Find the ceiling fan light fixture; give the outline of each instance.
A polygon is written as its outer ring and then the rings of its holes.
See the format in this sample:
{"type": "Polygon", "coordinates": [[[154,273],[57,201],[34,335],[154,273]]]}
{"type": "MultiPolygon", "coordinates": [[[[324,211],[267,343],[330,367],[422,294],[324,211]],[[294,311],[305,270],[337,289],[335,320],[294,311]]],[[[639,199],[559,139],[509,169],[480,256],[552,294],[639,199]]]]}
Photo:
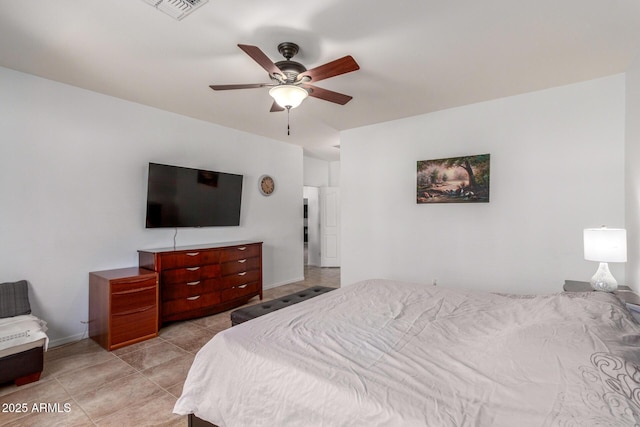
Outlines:
{"type": "Polygon", "coordinates": [[[305,89],[299,86],[288,84],[276,86],[269,90],[269,93],[273,98],[277,104],[284,108],[290,109],[298,107],[309,94],[305,89]]]}

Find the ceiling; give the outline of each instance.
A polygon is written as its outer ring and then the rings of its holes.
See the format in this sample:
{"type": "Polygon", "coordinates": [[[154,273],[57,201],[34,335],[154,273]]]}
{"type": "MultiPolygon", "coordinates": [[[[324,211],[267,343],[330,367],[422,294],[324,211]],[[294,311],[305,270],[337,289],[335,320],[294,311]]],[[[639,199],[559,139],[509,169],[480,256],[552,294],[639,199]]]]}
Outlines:
{"type": "Polygon", "coordinates": [[[316,1],[211,0],[179,22],[141,0],[30,0],[0,2],[0,66],[206,121],[302,146],[306,154],[331,161],[339,158],[339,131],[361,126],[624,72],[640,50],[640,2],[636,0],[545,0],[521,2],[511,0],[407,1],[332,0],[316,1]],[[287,136],[287,113],[269,113],[272,102],[267,88],[214,92],[209,84],[269,83],[267,72],[236,46],[240,43],[258,46],[275,62],[283,59],[276,46],[283,41],[297,42],[301,49],[295,59],[309,69],[349,54],[360,64],[360,70],[318,82],[317,86],[353,96],[354,100],[343,106],[310,97],[290,113],[291,135],[287,136]]]}

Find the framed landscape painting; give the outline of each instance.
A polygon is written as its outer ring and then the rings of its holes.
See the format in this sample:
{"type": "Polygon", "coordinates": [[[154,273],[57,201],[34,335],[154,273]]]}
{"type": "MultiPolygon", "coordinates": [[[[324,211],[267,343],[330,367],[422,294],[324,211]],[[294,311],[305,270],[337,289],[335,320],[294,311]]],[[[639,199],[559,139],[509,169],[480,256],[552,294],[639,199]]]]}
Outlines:
{"type": "Polygon", "coordinates": [[[489,202],[490,164],[490,154],[419,161],[417,163],[417,204],[432,203],[470,203],[489,202]]]}

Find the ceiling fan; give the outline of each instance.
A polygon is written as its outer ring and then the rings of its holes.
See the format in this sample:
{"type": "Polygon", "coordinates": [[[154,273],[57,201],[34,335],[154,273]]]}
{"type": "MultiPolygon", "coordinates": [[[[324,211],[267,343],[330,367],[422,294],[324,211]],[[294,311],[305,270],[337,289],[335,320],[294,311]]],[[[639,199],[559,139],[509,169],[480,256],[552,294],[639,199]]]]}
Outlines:
{"type": "Polygon", "coordinates": [[[212,90],[227,90],[272,87],[269,92],[274,99],[270,112],[289,110],[300,105],[308,95],[316,98],[343,105],[352,100],[351,96],[318,87],[311,84],[332,77],[358,70],[359,66],[351,56],[346,56],[309,70],[303,65],[298,62],[290,60],[299,52],[299,46],[291,41],[278,44],[278,51],[284,56],[285,60],[274,63],[256,46],[237,44],[241,49],[268,72],[272,83],[213,85],[209,85],[212,90]]]}

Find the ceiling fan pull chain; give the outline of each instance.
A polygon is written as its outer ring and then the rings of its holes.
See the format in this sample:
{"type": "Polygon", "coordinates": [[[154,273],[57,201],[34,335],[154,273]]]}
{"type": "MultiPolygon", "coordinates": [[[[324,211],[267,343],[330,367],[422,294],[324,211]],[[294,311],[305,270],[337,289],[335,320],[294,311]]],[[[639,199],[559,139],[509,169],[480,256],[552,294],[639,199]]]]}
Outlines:
{"type": "Polygon", "coordinates": [[[287,107],[287,135],[290,136],[290,125],[289,121],[290,107],[287,107]]]}

